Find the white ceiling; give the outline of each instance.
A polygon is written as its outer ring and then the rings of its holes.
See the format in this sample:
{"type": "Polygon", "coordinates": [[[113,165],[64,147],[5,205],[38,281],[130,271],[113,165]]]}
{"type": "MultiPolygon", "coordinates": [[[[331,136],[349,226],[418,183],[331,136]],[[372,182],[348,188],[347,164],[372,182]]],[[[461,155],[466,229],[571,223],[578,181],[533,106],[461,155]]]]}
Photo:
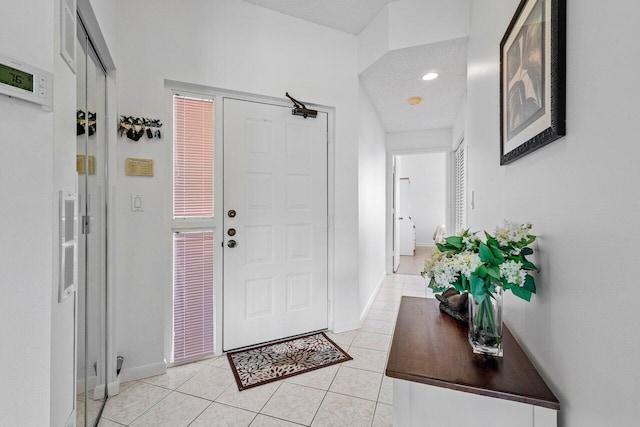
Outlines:
{"type": "MultiPolygon", "coordinates": [[[[387,132],[402,132],[451,127],[458,108],[466,90],[467,38],[463,38],[397,50],[390,51],[360,74],[360,78],[387,132]],[[436,80],[424,82],[420,77],[428,71],[436,71],[440,74],[436,80]],[[422,103],[416,106],[409,106],[408,99],[415,96],[423,97],[422,103]]],[[[395,0],[243,0],[253,4],[314,23],[357,35],[368,25],[387,4],[395,0]]]]}
{"type": "Polygon", "coordinates": [[[356,35],[360,33],[387,4],[395,0],[244,0],[244,1],[291,16],[321,25],[356,35]]]}
{"type": "Polygon", "coordinates": [[[379,114],[386,132],[399,132],[451,127],[457,111],[466,89],[467,51],[467,37],[397,50],[389,52],[360,74],[360,78],[371,100],[379,114]],[[420,78],[429,71],[439,72],[439,77],[431,81],[424,81],[420,78]],[[422,104],[409,106],[408,99],[416,96],[422,97],[422,104]]]}

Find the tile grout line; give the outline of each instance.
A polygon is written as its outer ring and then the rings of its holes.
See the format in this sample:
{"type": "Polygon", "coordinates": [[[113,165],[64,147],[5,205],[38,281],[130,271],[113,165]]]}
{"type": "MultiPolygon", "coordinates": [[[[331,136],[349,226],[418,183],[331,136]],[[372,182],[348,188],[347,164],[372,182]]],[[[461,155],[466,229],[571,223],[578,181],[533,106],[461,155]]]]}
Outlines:
{"type": "MultiPolygon", "coordinates": [[[[209,405],[206,406],[200,413],[196,415],[196,417],[187,424],[187,427],[190,426],[214,403],[213,401],[209,401],[209,405]]],[[[205,400],[207,400],[206,398],[205,400]]]]}
{"type": "Polygon", "coordinates": [[[334,375],[327,389],[319,406],[314,415],[310,424],[310,426],[312,425],[316,418],[332,386],[342,366],[340,366],[334,375]]]}
{"type": "Polygon", "coordinates": [[[284,380],[280,380],[276,382],[274,382],[278,384],[278,386],[277,386],[269,397],[261,407],[258,412],[258,414],[262,414],[261,410],[262,411],[265,408],[269,401],[273,398],[284,382],[284,380]]]}

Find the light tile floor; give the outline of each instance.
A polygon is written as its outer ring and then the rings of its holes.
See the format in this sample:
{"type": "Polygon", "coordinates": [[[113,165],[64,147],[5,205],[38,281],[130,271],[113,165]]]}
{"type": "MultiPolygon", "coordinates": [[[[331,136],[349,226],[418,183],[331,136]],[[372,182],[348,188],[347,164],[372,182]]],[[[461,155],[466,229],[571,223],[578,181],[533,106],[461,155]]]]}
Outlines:
{"type": "Polygon", "coordinates": [[[239,392],[225,356],[168,369],[167,374],[122,384],[120,395],[109,398],[99,425],[103,427],[135,426],[197,427],[222,426],[350,426],[392,426],[393,387],[391,378],[383,376],[401,296],[432,297],[432,293],[426,290],[422,276],[396,275],[387,276],[361,329],[337,334],[330,332],[326,334],[350,354],[355,360],[239,392]]]}

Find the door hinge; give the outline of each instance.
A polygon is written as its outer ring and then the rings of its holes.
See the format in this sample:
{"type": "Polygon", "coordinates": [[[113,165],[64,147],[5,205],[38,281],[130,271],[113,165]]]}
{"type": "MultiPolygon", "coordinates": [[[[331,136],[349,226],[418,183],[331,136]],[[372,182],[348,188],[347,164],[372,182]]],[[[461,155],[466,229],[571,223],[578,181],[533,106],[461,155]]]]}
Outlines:
{"type": "Polygon", "coordinates": [[[87,215],[83,215],[82,218],[82,234],[89,234],[90,232],[90,217],[87,215]]]}

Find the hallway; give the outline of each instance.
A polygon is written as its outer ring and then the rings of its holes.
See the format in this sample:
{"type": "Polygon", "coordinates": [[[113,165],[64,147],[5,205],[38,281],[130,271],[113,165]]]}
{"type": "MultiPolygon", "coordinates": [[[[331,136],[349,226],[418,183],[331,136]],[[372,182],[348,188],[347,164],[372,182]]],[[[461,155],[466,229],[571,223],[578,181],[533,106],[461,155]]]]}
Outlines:
{"type": "Polygon", "coordinates": [[[400,262],[396,274],[407,275],[417,275],[419,276],[424,267],[425,260],[432,254],[435,248],[434,247],[416,246],[414,256],[400,256],[400,262]]]}

